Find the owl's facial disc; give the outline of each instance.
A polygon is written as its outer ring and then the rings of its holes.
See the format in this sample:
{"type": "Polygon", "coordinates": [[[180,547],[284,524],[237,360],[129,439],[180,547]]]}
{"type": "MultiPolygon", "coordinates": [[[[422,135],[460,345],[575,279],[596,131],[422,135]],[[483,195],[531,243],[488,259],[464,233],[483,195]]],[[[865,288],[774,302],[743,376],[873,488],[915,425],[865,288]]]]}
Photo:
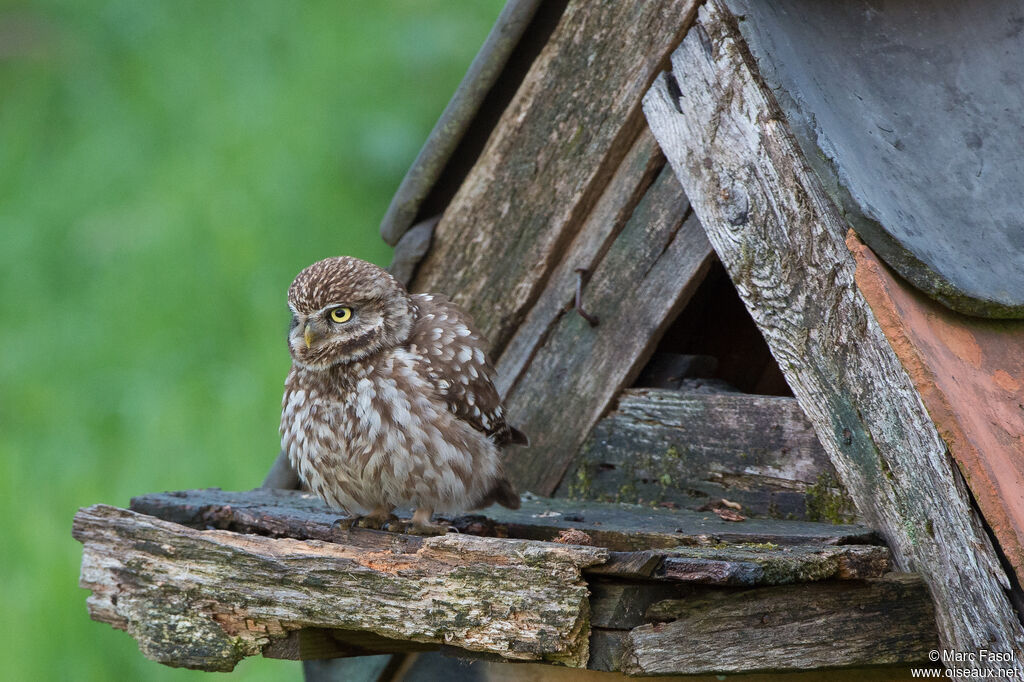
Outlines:
{"type": "Polygon", "coordinates": [[[303,367],[320,370],[357,361],[405,342],[410,334],[415,316],[413,303],[404,287],[383,269],[359,259],[343,256],[317,261],[298,274],[289,289],[288,302],[293,314],[293,325],[289,333],[289,348],[294,361],[303,367]]]}

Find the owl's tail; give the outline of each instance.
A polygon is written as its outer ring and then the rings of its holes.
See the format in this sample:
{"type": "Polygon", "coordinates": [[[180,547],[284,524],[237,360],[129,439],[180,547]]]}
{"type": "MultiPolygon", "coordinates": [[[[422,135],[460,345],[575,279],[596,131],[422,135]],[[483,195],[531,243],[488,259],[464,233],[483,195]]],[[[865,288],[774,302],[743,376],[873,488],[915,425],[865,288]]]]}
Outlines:
{"type": "Polygon", "coordinates": [[[497,481],[493,487],[476,508],[483,508],[495,503],[499,504],[510,509],[519,509],[521,505],[520,497],[512,485],[506,478],[503,477],[497,481]]]}

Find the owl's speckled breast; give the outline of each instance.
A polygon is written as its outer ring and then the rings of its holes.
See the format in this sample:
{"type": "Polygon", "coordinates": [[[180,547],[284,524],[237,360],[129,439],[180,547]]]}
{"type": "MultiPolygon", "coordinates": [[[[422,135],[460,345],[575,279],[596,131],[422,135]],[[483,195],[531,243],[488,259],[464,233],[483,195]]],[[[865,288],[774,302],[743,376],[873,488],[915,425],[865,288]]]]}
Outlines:
{"type": "Polygon", "coordinates": [[[325,372],[293,366],[286,382],[281,424],[282,445],[303,482],[329,503],[352,513],[367,513],[377,507],[422,506],[445,512],[465,509],[486,496],[496,476],[500,476],[497,448],[488,437],[453,415],[434,386],[424,376],[424,357],[401,346],[378,354],[371,359],[337,366],[325,372]]]}

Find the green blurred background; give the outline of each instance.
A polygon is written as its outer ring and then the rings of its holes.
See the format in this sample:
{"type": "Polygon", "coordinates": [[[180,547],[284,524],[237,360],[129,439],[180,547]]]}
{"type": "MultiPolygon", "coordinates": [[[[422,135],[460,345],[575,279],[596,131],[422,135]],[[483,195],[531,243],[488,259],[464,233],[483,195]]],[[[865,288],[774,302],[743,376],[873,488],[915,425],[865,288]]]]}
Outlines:
{"type": "MultiPolygon", "coordinates": [[[[0,639],[0,678],[15,680],[197,679],[204,674],[167,668],[143,659],[131,637],[89,620],[77,578],[81,547],[69,535],[75,509],[99,502],[125,506],[132,494],[206,486],[243,490],[258,485],[276,453],[281,384],[290,362],[283,341],[287,323],[285,291],[294,274],[315,259],[345,253],[387,265],[391,251],[379,240],[378,225],[388,201],[499,12],[502,0],[347,2],[160,0],[0,2],[0,521],[0,563],[6,631],[0,639]]],[[[233,675],[246,680],[300,679],[298,664],[252,658],[241,663],[233,675]]]]}

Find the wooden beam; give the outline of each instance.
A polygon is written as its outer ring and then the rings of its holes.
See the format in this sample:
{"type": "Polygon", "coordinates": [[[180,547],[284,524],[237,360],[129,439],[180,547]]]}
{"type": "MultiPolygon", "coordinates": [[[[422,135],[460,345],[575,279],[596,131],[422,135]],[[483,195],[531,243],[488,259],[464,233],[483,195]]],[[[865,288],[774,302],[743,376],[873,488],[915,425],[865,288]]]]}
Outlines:
{"type": "Polygon", "coordinates": [[[324,628],[306,628],[298,630],[290,630],[284,638],[272,639],[262,650],[262,655],[267,658],[302,661],[310,660],[371,656],[375,655],[438,650],[441,645],[437,644],[389,639],[366,631],[328,629],[324,628]]]}
{"type": "Polygon", "coordinates": [[[507,397],[523,376],[539,346],[543,345],[550,331],[572,304],[580,268],[591,274],[631,217],[637,206],[666,164],[664,157],[649,130],[644,127],[621,163],[577,234],[565,250],[564,256],[552,271],[538,297],[514,332],[497,361],[496,386],[503,397],[507,397]]]}
{"type": "Polygon", "coordinates": [[[620,395],[617,408],[594,427],[558,492],[576,498],[638,503],[671,503],[693,508],[724,498],[742,505],[742,514],[846,523],[855,518],[853,504],[841,488],[830,460],[795,399],[783,397],[660,389],[627,389],[620,395]]]}
{"type": "MultiPolygon", "coordinates": [[[[961,652],[988,650],[1015,653],[1011,666],[1024,671],[1024,631],[1004,592],[1009,583],[966,489],[912,383],[885,338],[854,280],[854,262],[843,240],[848,228],[806,163],[770,90],[766,88],[729,11],[720,0],[710,0],[672,60],[673,72],[659,79],[643,101],[649,124],[680,179],[715,248],[842,479],[865,519],[884,533],[901,567],[921,573],[936,601],[939,629],[944,647],[961,652]]],[[[978,668],[980,664],[967,661],[959,665],[978,668]]]]}
{"type": "Polygon", "coordinates": [[[776,587],[731,591],[718,591],[652,604],[646,615],[661,622],[637,627],[626,633],[619,666],[626,675],[722,674],[764,671],[778,672],[836,667],[852,667],[928,660],[928,652],[938,647],[931,602],[925,586],[917,576],[894,574],[888,577],[859,583],[826,582],[803,586],[799,591],[776,587]]]}
{"type": "Polygon", "coordinates": [[[148,658],[173,666],[228,671],[243,657],[257,654],[295,629],[320,628],[365,631],[381,637],[485,651],[513,660],[544,660],[572,666],[584,666],[588,658],[588,591],[580,569],[607,560],[607,549],[454,534],[422,540],[417,551],[404,551],[401,542],[389,550],[370,551],[350,545],[240,534],[221,530],[201,531],[130,511],[98,504],[77,512],[72,533],[84,546],[80,586],[92,591],[88,601],[91,618],[130,632],[148,658]]]}
{"type": "Polygon", "coordinates": [[[389,245],[396,246],[414,221],[423,203],[438,180],[491,89],[499,79],[506,65],[541,4],[541,0],[509,0],[506,4],[480,49],[397,190],[381,222],[381,236],[389,245]]]}

